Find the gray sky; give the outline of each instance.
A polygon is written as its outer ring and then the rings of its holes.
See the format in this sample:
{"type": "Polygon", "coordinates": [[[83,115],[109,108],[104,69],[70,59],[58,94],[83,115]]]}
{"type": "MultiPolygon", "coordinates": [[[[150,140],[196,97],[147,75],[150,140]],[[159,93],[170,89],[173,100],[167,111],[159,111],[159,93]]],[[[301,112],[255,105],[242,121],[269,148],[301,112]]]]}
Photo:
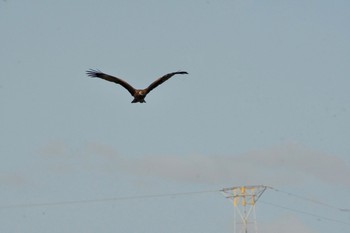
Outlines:
{"type": "Polygon", "coordinates": [[[8,0],[0,2],[0,62],[2,67],[0,77],[0,153],[2,161],[0,165],[0,231],[21,233],[72,232],[233,232],[233,205],[218,192],[184,195],[175,194],[202,191],[213,191],[228,187],[244,185],[268,185],[282,191],[266,190],[257,205],[258,232],[296,232],[303,233],[348,232],[350,228],[350,213],[339,208],[350,209],[350,175],[350,99],[349,88],[350,58],[349,1],[343,1],[148,1],[24,1],[8,0]],[[149,94],[145,104],[131,104],[132,96],[121,87],[103,80],[88,78],[84,72],[91,67],[124,79],[137,88],[146,87],[155,79],[171,71],[186,70],[190,75],[175,76],[149,94]],[[174,194],[158,198],[138,198],[103,202],[30,206],[34,204],[57,203],[149,195],[174,194]]]}

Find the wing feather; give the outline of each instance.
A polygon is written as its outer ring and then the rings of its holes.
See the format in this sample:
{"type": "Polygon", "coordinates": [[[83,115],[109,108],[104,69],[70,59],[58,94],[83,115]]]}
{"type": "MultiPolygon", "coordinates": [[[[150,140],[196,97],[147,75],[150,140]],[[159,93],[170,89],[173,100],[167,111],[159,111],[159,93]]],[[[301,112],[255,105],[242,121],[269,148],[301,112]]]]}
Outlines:
{"type": "Polygon", "coordinates": [[[112,82],[113,82],[122,86],[129,91],[129,92],[133,97],[135,93],[135,88],[134,88],[129,84],[125,81],[121,79],[104,73],[98,70],[95,70],[91,69],[87,71],[86,70],[86,74],[91,77],[95,78],[96,77],[112,82]]]}
{"type": "Polygon", "coordinates": [[[152,83],[145,89],[147,93],[148,93],[161,84],[169,79],[173,76],[177,74],[188,74],[187,72],[183,71],[177,71],[179,72],[175,72],[169,73],[159,78],[152,83]]]}

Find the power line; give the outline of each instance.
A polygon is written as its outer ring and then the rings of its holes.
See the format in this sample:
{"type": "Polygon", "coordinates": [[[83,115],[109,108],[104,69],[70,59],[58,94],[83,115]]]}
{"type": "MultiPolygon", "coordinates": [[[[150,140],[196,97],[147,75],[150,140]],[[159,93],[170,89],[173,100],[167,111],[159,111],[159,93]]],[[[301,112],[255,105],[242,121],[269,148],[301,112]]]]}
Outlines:
{"type": "Polygon", "coordinates": [[[1,204],[0,209],[23,208],[40,207],[50,206],[71,205],[82,204],[97,203],[112,202],[119,201],[134,200],[141,199],[160,198],[165,197],[184,196],[209,193],[218,192],[218,190],[212,191],[214,190],[209,190],[211,191],[201,191],[185,192],[177,193],[157,194],[145,195],[127,196],[108,198],[92,199],[82,200],[62,201],[54,202],[34,203],[14,204],[6,205],[2,205],[1,204]]]}
{"type": "MultiPolygon", "coordinates": [[[[4,209],[25,208],[45,207],[52,206],[72,205],[83,204],[103,203],[112,202],[133,200],[142,199],[160,198],[181,196],[185,196],[203,194],[213,193],[220,192],[224,191],[225,189],[219,190],[212,190],[196,191],[188,192],[168,193],[158,194],[144,195],[124,196],[108,198],[101,198],[81,200],[61,201],[53,202],[31,203],[0,205],[0,210],[4,209]]],[[[327,208],[335,209],[342,212],[349,212],[350,210],[349,208],[341,208],[334,206],[328,204],[324,202],[316,201],[310,198],[288,192],[275,188],[267,186],[263,186],[276,192],[306,201],[315,204],[321,205],[327,208]]],[[[318,215],[313,213],[300,210],[283,206],[269,202],[261,201],[259,202],[266,204],[283,209],[302,214],[311,216],[316,218],[339,223],[347,225],[350,225],[349,223],[339,220],[318,215]]]]}
{"type": "Polygon", "coordinates": [[[291,208],[284,206],[279,205],[269,202],[264,201],[260,201],[261,203],[273,206],[279,208],[288,210],[294,212],[310,216],[315,217],[315,218],[324,220],[332,222],[340,223],[345,225],[349,225],[350,227],[350,223],[335,219],[327,217],[326,217],[312,213],[305,211],[299,210],[292,208],[291,208]]]}
{"type": "Polygon", "coordinates": [[[346,212],[350,212],[350,209],[348,208],[341,208],[331,205],[327,203],[316,200],[310,198],[295,194],[289,192],[283,191],[279,189],[271,187],[267,187],[270,189],[276,192],[286,194],[286,195],[306,201],[316,204],[324,206],[328,208],[331,208],[339,211],[346,212]]]}

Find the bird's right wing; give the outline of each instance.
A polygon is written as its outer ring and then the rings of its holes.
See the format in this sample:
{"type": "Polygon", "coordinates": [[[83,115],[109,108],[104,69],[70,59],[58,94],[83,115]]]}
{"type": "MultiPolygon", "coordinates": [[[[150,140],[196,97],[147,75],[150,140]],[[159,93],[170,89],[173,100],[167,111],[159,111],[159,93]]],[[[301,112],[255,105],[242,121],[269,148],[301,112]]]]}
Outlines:
{"type": "Polygon", "coordinates": [[[98,70],[95,70],[91,69],[87,71],[86,70],[86,74],[91,77],[97,77],[108,81],[113,82],[122,86],[129,91],[129,92],[133,97],[135,93],[135,89],[129,84],[125,81],[116,77],[106,74],[98,70]]]}
{"type": "Polygon", "coordinates": [[[177,74],[188,74],[187,72],[183,71],[177,71],[179,72],[175,72],[169,73],[159,78],[152,83],[146,88],[147,92],[148,93],[158,86],[163,83],[169,79],[173,76],[177,74]]]}

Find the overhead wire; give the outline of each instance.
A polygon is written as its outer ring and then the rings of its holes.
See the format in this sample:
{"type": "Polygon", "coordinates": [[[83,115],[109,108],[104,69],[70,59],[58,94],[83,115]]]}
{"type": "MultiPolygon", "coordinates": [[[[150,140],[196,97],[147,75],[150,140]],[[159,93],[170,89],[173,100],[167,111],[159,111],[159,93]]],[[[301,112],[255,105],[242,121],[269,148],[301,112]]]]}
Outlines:
{"type": "Polygon", "coordinates": [[[279,205],[269,202],[264,201],[260,201],[260,203],[261,203],[273,206],[279,208],[294,212],[306,215],[317,218],[318,219],[324,220],[332,222],[341,223],[339,224],[349,225],[350,227],[350,223],[348,222],[343,221],[336,219],[323,216],[309,212],[296,209],[284,206],[279,205]]]}
{"type": "Polygon", "coordinates": [[[157,198],[168,197],[183,196],[201,194],[209,193],[218,192],[217,190],[213,191],[214,190],[211,190],[207,191],[200,191],[186,192],[172,193],[158,194],[142,195],[128,196],[124,196],[108,198],[100,198],[92,199],[80,200],[62,201],[54,202],[32,203],[14,204],[4,205],[0,205],[0,209],[20,208],[41,207],[50,206],[71,205],[81,204],[98,203],[109,202],[122,201],[131,200],[144,199],[157,198]]]}
{"type": "Polygon", "coordinates": [[[270,189],[276,192],[285,194],[286,195],[291,196],[295,198],[296,198],[309,202],[319,205],[321,205],[330,208],[340,211],[345,212],[350,212],[350,209],[348,208],[342,208],[332,205],[329,204],[324,202],[307,197],[306,197],[289,192],[285,191],[272,187],[267,187],[270,189]]]}
{"type": "MultiPolygon", "coordinates": [[[[54,202],[30,203],[0,205],[0,209],[28,208],[43,207],[55,206],[84,204],[103,203],[112,202],[134,200],[142,199],[161,198],[170,197],[185,196],[203,194],[222,192],[223,189],[219,190],[211,190],[197,191],[187,192],[169,193],[157,194],[143,195],[125,196],[106,198],[101,198],[81,200],[60,201],[54,202]]],[[[332,218],[326,217],[320,215],[305,211],[280,205],[262,200],[260,198],[259,202],[282,209],[306,215],[320,219],[332,222],[341,223],[341,224],[350,225],[350,223],[332,218]]],[[[296,198],[301,199],[307,202],[324,206],[324,207],[334,209],[342,212],[346,212],[350,211],[348,208],[341,208],[303,196],[288,192],[272,187],[266,186],[267,188],[276,192],[296,198]]]]}

